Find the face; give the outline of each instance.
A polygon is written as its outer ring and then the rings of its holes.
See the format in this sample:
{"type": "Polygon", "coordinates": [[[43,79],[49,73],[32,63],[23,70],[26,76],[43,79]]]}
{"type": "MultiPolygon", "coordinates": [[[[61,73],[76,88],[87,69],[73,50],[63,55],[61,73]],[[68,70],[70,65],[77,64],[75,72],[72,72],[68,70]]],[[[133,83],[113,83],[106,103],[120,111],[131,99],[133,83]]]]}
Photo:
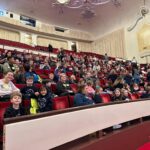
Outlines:
{"type": "Polygon", "coordinates": [[[61,81],[64,82],[66,82],[67,78],[66,75],[62,75],[61,77],[61,81]]]}
{"type": "Polygon", "coordinates": [[[26,81],[27,85],[32,85],[33,83],[33,79],[27,79],[26,81]]]}
{"type": "Polygon", "coordinates": [[[128,95],[128,91],[126,90],[125,89],[123,93],[124,95],[125,96],[127,97],[128,95]]]}
{"type": "Polygon", "coordinates": [[[121,95],[119,94],[121,94],[119,90],[116,90],[115,92],[115,96],[117,96],[117,97],[121,95]]]}
{"type": "Polygon", "coordinates": [[[47,94],[47,90],[45,89],[44,89],[40,91],[41,95],[43,96],[47,94]]]}
{"type": "Polygon", "coordinates": [[[51,73],[49,74],[49,78],[53,80],[54,79],[54,75],[55,74],[51,73]]]}
{"type": "Polygon", "coordinates": [[[17,96],[15,96],[11,99],[11,103],[15,105],[19,105],[20,104],[22,100],[21,97],[16,95],[17,96]]]}
{"type": "Polygon", "coordinates": [[[14,78],[14,74],[12,72],[8,72],[4,77],[4,79],[9,80],[7,81],[12,81],[14,78]]]}

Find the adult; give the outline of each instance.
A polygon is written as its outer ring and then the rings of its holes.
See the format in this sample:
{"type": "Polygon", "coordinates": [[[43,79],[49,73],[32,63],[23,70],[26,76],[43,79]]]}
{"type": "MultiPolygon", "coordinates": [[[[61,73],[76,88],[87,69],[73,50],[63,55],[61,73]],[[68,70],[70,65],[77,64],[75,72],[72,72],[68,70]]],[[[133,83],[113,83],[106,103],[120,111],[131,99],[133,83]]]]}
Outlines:
{"type": "Polygon", "coordinates": [[[13,72],[9,71],[5,72],[4,72],[3,76],[5,76],[1,79],[0,80],[0,94],[1,100],[6,100],[10,98],[10,94],[12,94],[14,92],[19,92],[19,89],[13,84],[12,80],[14,79],[14,75],[13,72]]]}

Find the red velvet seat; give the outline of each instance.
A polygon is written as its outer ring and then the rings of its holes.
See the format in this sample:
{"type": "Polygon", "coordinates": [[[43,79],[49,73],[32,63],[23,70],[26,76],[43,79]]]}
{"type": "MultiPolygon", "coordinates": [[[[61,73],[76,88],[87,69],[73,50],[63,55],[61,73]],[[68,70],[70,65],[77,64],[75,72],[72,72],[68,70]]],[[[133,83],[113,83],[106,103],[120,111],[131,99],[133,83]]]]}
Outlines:
{"type": "Polygon", "coordinates": [[[134,93],[130,94],[130,96],[131,100],[135,100],[139,99],[139,98],[138,94],[134,93]]]}
{"type": "Polygon", "coordinates": [[[41,83],[37,83],[35,84],[34,84],[36,88],[40,89],[42,86],[42,84],[41,83]]]}
{"type": "Polygon", "coordinates": [[[70,107],[73,107],[74,105],[74,96],[69,96],[69,103],[70,107]]]}
{"type": "Polygon", "coordinates": [[[57,92],[56,85],[57,84],[51,84],[51,89],[53,93],[56,93],[57,92]]]}
{"type": "Polygon", "coordinates": [[[71,90],[75,93],[77,93],[78,89],[77,84],[70,84],[71,90]]]}
{"type": "Polygon", "coordinates": [[[0,102],[0,109],[6,108],[10,106],[11,104],[11,102],[9,101],[7,102],[0,102]]]}
{"type": "Polygon", "coordinates": [[[15,84],[16,87],[20,89],[21,89],[27,85],[25,84],[15,84]]]}
{"type": "Polygon", "coordinates": [[[100,95],[102,99],[103,104],[104,103],[108,103],[111,102],[111,98],[109,94],[105,93],[107,94],[100,94],[100,95]]]}
{"type": "Polygon", "coordinates": [[[23,100],[23,106],[26,108],[30,106],[30,100],[23,100]]]}
{"type": "Polygon", "coordinates": [[[0,137],[0,142],[3,142],[3,134],[2,136],[3,128],[3,123],[5,110],[7,108],[1,108],[0,111],[0,134],[1,132],[0,137]]]}
{"type": "Polygon", "coordinates": [[[37,69],[36,68],[35,73],[39,75],[44,74],[44,70],[40,69],[37,69]]]}
{"type": "Polygon", "coordinates": [[[57,97],[53,98],[53,109],[55,110],[62,109],[69,108],[68,96],[64,96],[60,97],[57,97]]]}

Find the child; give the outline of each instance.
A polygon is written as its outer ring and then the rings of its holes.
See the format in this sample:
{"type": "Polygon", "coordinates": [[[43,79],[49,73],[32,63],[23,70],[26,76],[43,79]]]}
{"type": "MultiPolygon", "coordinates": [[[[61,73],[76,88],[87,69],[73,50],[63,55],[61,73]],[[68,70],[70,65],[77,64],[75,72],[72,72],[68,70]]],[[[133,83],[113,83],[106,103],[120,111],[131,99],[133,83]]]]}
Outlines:
{"type": "Polygon", "coordinates": [[[95,94],[93,99],[95,103],[102,103],[102,99],[101,99],[100,95],[103,91],[103,89],[99,86],[97,85],[96,87],[95,94]]]}
{"type": "Polygon", "coordinates": [[[122,100],[122,96],[121,92],[119,88],[116,88],[114,92],[114,95],[112,101],[118,101],[122,100]]]}
{"type": "Polygon", "coordinates": [[[37,88],[33,85],[34,80],[33,76],[28,76],[26,79],[26,86],[21,89],[21,93],[23,94],[24,99],[29,99],[35,95],[38,96],[39,93],[37,88]]]}
{"type": "Polygon", "coordinates": [[[20,92],[13,92],[10,97],[10,103],[11,101],[12,105],[6,109],[4,116],[4,118],[8,118],[20,116],[25,115],[25,109],[20,105],[22,101],[22,96],[20,92]]]}
{"type": "Polygon", "coordinates": [[[39,95],[37,98],[37,100],[39,108],[39,112],[44,112],[52,110],[52,96],[50,92],[48,92],[47,88],[43,86],[40,88],[39,95]]]}
{"type": "Polygon", "coordinates": [[[122,100],[130,101],[130,99],[128,90],[125,89],[121,92],[123,93],[122,100]]]}

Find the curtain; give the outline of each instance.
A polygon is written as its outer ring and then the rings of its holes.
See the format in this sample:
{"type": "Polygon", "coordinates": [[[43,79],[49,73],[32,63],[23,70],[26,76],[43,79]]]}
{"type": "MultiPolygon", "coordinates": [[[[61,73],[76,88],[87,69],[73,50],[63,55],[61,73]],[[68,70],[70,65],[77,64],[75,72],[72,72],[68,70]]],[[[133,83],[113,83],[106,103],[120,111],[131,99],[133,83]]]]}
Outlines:
{"type": "Polygon", "coordinates": [[[121,30],[118,30],[110,34],[106,35],[99,39],[93,42],[92,45],[93,51],[96,53],[105,55],[103,54],[107,53],[110,56],[122,58],[125,58],[125,38],[124,29],[119,29],[121,30]]]}

